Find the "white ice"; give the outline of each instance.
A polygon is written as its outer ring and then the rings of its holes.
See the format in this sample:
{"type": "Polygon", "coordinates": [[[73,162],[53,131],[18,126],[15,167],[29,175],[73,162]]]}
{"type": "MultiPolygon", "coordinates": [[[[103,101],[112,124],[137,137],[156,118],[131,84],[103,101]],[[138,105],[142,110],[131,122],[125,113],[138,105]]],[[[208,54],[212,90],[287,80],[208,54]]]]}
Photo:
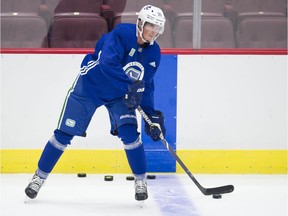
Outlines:
{"type": "Polygon", "coordinates": [[[212,187],[230,184],[235,185],[235,190],[230,194],[223,194],[221,199],[214,199],[210,196],[206,196],[202,194],[191,180],[186,174],[166,174],[152,173],[156,175],[156,180],[148,180],[149,199],[143,203],[142,209],[138,202],[134,200],[134,185],[133,181],[126,181],[126,174],[120,174],[114,175],[114,180],[110,182],[103,181],[105,174],[88,174],[86,178],[80,178],[73,174],[51,174],[36,198],[25,203],[25,197],[24,190],[28,183],[32,175],[28,174],[1,174],[1,192],[0,215],[3,216],[71,216],[141,216],[288,216],[287,206],[288,200],[288,184],[287,175],[195,175],[198,181],[205,187],[212,187]]]}

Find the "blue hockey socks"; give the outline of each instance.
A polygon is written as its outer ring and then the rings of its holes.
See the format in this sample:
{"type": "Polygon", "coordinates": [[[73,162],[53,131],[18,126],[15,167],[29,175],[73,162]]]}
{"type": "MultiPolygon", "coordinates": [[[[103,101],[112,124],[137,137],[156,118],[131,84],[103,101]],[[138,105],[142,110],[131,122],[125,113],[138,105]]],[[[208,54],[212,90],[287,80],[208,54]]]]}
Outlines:
{"type": "Polygon", "coordinates": [[[138,175],[145,174],[147,170],[146,164],[146,160],[144,148],[141,140],[139,136],[138,138],[135,142],[127,144],[124,144],[124,147],[129,164],[133,173],[133,174],[138,175]]]}
{"type": "Polygon", "coordinates": [[[145,176],[147,170],[146,163],[146,158],[143,144],[141,140],[137,131],[137,126],[133,124],[125,124],[118,128],[118,137],[121,138],[122,142],[124,143],[124,147],[128,161],[128,162],[133,173],[136,177],[136,179],[138,175],[140,179],[143,176],[145,176]]]}
{"type": "Polygon", "coordinates": [[[36,172],[36,173],[40,178],[45,179],[46,179],[58,161],[64,151],[71,140],[72,140],[73,136],[62,132],[58,130],[54,130],[54,136],[49,140],[44,149],[38,163],[38,168],[36,172]],[[62,144],[62,143],[66,143],[67,144],[62,144]]]}

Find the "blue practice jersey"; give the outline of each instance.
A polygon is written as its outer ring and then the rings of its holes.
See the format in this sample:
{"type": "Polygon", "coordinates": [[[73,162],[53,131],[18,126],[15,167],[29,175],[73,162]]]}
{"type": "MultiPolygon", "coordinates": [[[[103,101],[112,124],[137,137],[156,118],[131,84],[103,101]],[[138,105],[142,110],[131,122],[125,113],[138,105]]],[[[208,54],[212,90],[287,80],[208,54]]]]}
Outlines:
{"type": "Polygon", "coordinates": [[[136,29],[136,24],[118,24],[114,29],[114,30],[103,36],[97,43],[93,54],[87,54],[82,62],[80,71],[73,90],[77,95],[91,98],[97,105],[104,105],[116,99],[124,96],[128,89],[128,86],[137,80],[145,80],[145,90],[141,104],[141,106],[145,112],[150,113],[154,112],[154,83],[153,79],[156,71],[160,63],[160,50],[159,46],[155,41],[153,45],[147,44],[143,47],[139,46],[137,42],[136,29]]]}

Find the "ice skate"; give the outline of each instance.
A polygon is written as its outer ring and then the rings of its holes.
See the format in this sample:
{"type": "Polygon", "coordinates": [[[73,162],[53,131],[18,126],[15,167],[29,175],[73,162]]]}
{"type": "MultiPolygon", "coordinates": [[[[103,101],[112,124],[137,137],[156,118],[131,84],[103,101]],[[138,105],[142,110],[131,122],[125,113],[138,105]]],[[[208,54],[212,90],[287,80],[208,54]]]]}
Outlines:
{"type": "Polygon", "coordinates": [[[36,174],[35,173],[32,179],[28,185],[25,190],[26,195],[31,199],[37,198],[36,197],[40,189],[41,188],[45,181],[45,179],[42,179],[36,174]]]}
{"type": "Polygon", "coordinates": [[[147,185],[146,179],[136,179],[135,182],[135,199],[138,201],[143,201],[147,199],[148,198],[147,185]]]}

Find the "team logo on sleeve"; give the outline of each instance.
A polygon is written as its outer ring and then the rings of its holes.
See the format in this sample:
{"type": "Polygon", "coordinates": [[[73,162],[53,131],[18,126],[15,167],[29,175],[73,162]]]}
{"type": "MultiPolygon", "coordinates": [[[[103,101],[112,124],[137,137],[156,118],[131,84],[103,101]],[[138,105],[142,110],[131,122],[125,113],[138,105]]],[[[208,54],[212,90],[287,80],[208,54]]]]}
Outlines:
{"type": "Polygon", "coordinates": [[[69,127],[75,127],[76,121],[72,119],[67,118],[65,122],[65,125],[69,127]]]}
{"type": "Polygon", "coordinates": [[[130,62],[123,67],[123,69],[127,75],[131,80],[142,80],[143,78],[145,69],[144,68],[142,64],[138,62],[134,61],[136,62],[130,62]]]}

